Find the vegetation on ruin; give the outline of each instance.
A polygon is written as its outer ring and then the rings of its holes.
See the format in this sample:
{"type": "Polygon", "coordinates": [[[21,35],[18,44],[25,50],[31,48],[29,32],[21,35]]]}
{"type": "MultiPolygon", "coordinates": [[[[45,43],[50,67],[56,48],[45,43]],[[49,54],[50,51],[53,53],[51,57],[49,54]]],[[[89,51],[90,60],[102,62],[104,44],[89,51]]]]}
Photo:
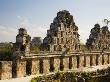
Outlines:
{"type": "MultiPolygon", "coordinates": [[[[99,71],[91,72],[62,72],[60,71],[54,74],[45,75],[41,76],[38,76],[32,79],[31,82],[46,82],[44,81],[49,82],[106,82],[104,81],[109,82],[110,80],[110,78],[108,78],[109,76],[110,75],[104,76],[98,76],[98,74],[100,74],[105,75],[102,73],[106,71],[104,70],[97,70],[99,71]]],[[[108,73],[109,75],[110,68],[110,67],[107,68],[108,73]]]]}
{"type": "Polygon", "coordinates": [[[58,73],[47,75],[46,77],[45,75],[43,76],[36,77],[31,80],[31,82],[46,82],[44,81],[49,82],[69,82],[67,81],[72,82],[76,82],[77,74],[78,73],[72,72],[64,72],[66,73],[62,72],[56,72],[58,73]]]}
{"type": "Polygon", "coordinates": [[[31,47],[31,53],[38,54],[40,51],[41,50],[40,47],[36,46],[32,46],[34,47],[31,47]]]}
{"type": "Polygon", "coordinates": [[[80,46],[81,51],[88,51],[88,50],[85,44],[84,43],[80,43],[81,48],[80,46]]]}

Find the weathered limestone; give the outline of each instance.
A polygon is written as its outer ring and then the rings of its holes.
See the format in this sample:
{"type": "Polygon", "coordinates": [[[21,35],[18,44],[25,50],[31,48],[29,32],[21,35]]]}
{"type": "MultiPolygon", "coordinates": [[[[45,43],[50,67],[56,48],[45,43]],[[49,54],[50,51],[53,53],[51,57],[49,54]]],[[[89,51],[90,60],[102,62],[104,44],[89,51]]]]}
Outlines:
{"type": "Polygon", "coordinates": [[[43,72],[44,74],[48,74],[49,72],[50,67],[50,63],[48,58],[47,58],[43,60],[43,69],[44,67],[43,72]]]}
{"type": "Polygon", "coordinates": [[[102,65],[102,55],[101,54],[97,55],[99,56],[98,61],[99,62],[98,65],[102,65]]]}
{"type": "Polygon", "coordinates": [[[0,80],[9,79],[13,78],[12,77],[12,62],[10,61],[0,61],[0,80]]]}
{"type": "Polygon", "coordinates": [[[75,68],[77,68],[77,57],[75,56],[73,56],[72,59],[73,67],[72,65],[73,70],[75,68]]]}
{"type": "Polygon", "coordinates": [[[20,77],[24,77],[26,74],[26,61],[22,60],[17,60],[19,61],[13,61],[13,68],[14,76],[12,76],[17,78],[20,77]]]}
{"type": "Polygon", "coordinates": [[[31,42],[31,43],[33,47],[37,47],[41,46],[42,42],[42,41],[41,37],[34,37],[31,42]]]}
{"type": "Polygon", "coordinates": [[[79,66],[80,68],[84,67],[85,63],[84,58],[85,60],[84,55],[81,55],[79,59],[79,66]]]}
{"type": "Polygon", "coordinates": [[[109,65],[110,63],[110,53],[109,55],[109,65]]]}
{"type": "Polygon", "coordinates": [[[64,70],[69,70],[69,57],[64,57],[63,60],[64,70]]]}
{"type": "Polygon", "coordinates": [[[68,11],[64,10],[62,11],[60,11],[58,12],[56,17],[54,19],[52,24],[51,22],[50,28],[51,29],[47,30],[47,36],[44,38],[43,43],[43,44],[46,50],[47,48],[47,50],[52,52],[57,51],[71,51],[71,52],[75,51],[79,51],[80,49],[80,44],[78,31],[78,27],[76,26],[72,15],[70,15],[70,13],[68,11]]]}
{"type": "Polygon", "coordinates": [[[108,64],[108,55],[106,54],[104,54],[104,65],[108,64]]]}
{"type": "Polygon", "coordinates": [[[96,66],[96,54],[93,54],[92,59],[92,66],[96,66]]]}
{"type": "Polygon", "coordinates": [[[12,78],[13,75],[13,78],[23,77],[27,75],[45,74],[47,74],[51,72],[66,71],[72,69],[72,70],[76,69],[80,69],[80,68],[93,66],[102,65],[107,65],[110,60],[110,58],[109,53],[102,53],[98,52],[100,53],[91,53],[77,54],[73,54],[62,56],[57,55],[49,56],[41,56],[35,57],[37,56],[33,57],[24,57],[24,59],[20,60],[15,60],[14,59],[13,64],[9,61],[8,62],[6,61],[1,62],[0,65],[1,69],[0,67],[0,79],[8,79],[12,78]]]}
{"type": "Polygon", "coordinates": [[[27,34],[27,30],[23,28],[20,28],[19,31],[19,33],[16,37],[16,43],[14,43],[14,47],[13,48],[15,52],[19,52],[17,51],[22,52],[26,53],[23,55],[27,56],[31,54],[28,53],[30,53],[30,49],[31,37],[27,34]]]}
{"type": "Polygon", "coordinates": [[[89,39],[87,39],[86,45],[88,49],[97,50],[99,50],[103,52],[105,50],[110,50],[110,41],[109,43],[110,39],[110,31],[108,30],[108,26],[103,26],[101,29],[99,24],[95,24],[94,26],[95,27],[91,29],[91,33],[89,37],[89,39]]]}
{"type": "Polygon", "coordinates": [[[32,75],[39,74],[39,60],[37,58],[36,60],[32,60],[32,66],[31,73],[32,75]]]}
{"type": "Polygon", "coordinates": [[[86,67],[89,67],[90,65],[90,56],[88,55],[86,55],[86,67]]]}
{"type": "Polygon", "coordinates": [[[58,72],[60,69],[60,59],[58,58],[54,58],[54,60],[55,72],[58,72]]]}

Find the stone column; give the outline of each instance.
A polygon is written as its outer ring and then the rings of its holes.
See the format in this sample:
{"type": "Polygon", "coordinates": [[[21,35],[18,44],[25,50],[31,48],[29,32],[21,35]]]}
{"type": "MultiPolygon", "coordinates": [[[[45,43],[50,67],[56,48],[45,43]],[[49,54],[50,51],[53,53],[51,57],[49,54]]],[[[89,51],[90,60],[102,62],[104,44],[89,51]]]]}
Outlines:
{"type": "Polygon", "coordinates": [[[55,59],[54,57],[54,60],[55,72],[58,72],[60,69],[60,58],[56,57],[55,59]]]}
{"type": "Polygon", "coordinates": [[[90,55],[87,55],[86,58],[86,66],[89,67],[90,67],[90,55]]]}
{"type": "Polygon", "coordinates": [[[98,63],[98,65],[102,65],[102,54],[99,54],[98,63]]]}
{"type": "Polygon", "coordinates": [[[69,57],[64,57],[63,60],[64,70],[69,70],[69,57]]]}
{"type": "Polygon", "coordinates": [[[105,52],[104,57],[104,65],[108,64],[108,56],[105,52]]]}
{"type": "Polygon", "coordinates": [[[80,55],[79,58],[79,66],[80,68],[84,67],[84,62],[85,64],[84,59],[84,55],[80,55]]]}
{"type": "Polygon", "coordinates": [[[12,77],[12,62],[10,61],[0,61],[0,80],[11,79],[12,77]]]}
{"type": "Polygon", "coordinates": [[[110,63],[110,53],[108,54],[109,56],[109,65],[110,63]]]}
{"type": "Polygon", "coordinates": [[[17,78],[22,77],[24,77],[26,74],[26,61],[22,60],[16,60],[18,61],[13,61],[13,77],[17,78]]]}
{"type": "Polygon", "coordinates": [[[44,66],[43,72],[44,74],[48,74],[49,73],[50,65],[49,58],[44,58],[43,61],[43,68],[44,66]]]}
{"type": "Polygon", "coordinates": [[[96,66],[96,54],[92,54],[92,66],[96,66]]]}
{"type": "Polygon", "coordinates": [[[31,73],[32,75],[39,74],[39,60],[37,58],[36,60],[32,60],[32,66],[31,73]]]}
{"type": "Polygon", "coordinates": [[[73,69],[77,68],[77,58],[78,57],[74,56],[72,58],[73,68],[72,66],[73,69]]]}

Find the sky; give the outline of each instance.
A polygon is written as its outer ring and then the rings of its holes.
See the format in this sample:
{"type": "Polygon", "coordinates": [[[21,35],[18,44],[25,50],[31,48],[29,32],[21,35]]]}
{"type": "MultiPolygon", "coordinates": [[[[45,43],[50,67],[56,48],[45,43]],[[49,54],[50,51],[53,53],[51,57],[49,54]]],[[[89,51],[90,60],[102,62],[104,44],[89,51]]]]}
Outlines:
{"type": "Polygon", "coordinates": [[[110,20],[110,0],[0,0],[0,42],[15,42],[16,36],[18,33],[18,29],[21,27],[23,27],[27,29],[29,35],[31,35],[31,37],[40,37],[44,38],[46,36],[47,30],[50,26],[50,23],[52,23],[54,18],[55,18],[58,11],[64,10],[68,10],[73,16],[75,22],[79,29],[80,39],[84,44],[89,36],[91,28],[93,28],[96,23],[99,23],[102,27],[104,24],[103,20],[106,19],[110,20]]]}

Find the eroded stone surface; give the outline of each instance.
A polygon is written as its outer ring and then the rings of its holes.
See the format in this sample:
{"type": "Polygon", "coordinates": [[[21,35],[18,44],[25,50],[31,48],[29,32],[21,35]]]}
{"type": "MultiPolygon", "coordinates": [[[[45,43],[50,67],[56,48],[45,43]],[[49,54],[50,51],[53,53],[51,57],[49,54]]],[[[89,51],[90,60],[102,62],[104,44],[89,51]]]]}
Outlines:
{"type": "Polygon", "coordinates": [[[106,49],[107,50],[109,50],[110,48],[110,42],[109,44],[110,38],[110,31],[109,31],[107,26],[103,26],[102,29],[99,24],[95,24],[94,26],[95,27],[91,29],[91,33],[89,37],[89,39],[87,39],[86,46],[89,48],[87,49],[98,50],[102,50],[102,51],[106,49]]]}
{"type": "Polygon", "coordinates": [[[69,49],[69,51],[73,51],[78,50],[80,49],[79,36],[78,31],[78,27],[76,26],[72,15],[70,15],[70,13],[68,11],[64,10],[63,11],[59,11],[57,14],[57,15],[54,19],[52,24],[51,22],[50,28],[47,32],[47,36],[44,38],[43,43],[44,47],[48,50],[52,52],[55,51],[65,51],[65,49],[69,49]]]}
{"type": "Polygon", "coordinates": [[[10,61],[0,61],[0,80],[9,79],[13,78],[12,77],[12,62],[10,61]]]}

